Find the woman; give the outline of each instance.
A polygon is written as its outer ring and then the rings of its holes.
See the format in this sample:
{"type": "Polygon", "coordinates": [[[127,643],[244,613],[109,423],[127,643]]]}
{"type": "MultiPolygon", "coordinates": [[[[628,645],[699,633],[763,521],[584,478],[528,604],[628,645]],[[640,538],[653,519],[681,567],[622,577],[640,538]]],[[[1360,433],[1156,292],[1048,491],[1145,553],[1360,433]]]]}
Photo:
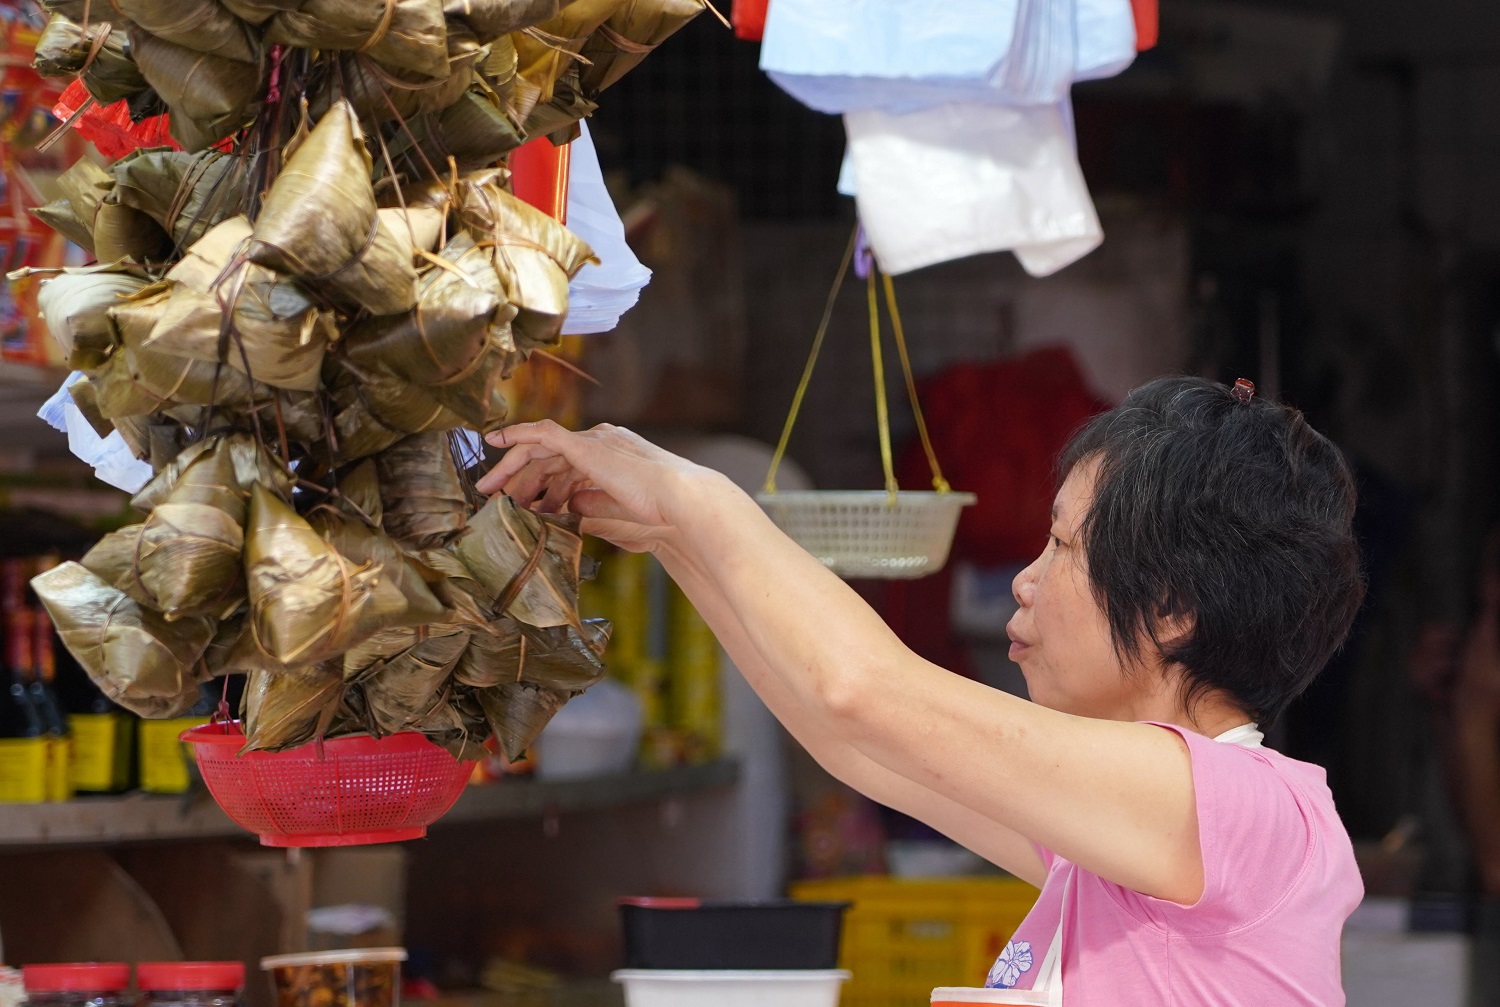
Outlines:
{"type": "Polygon", "coordinates": [[[987,985],[1011,989],[1004,1002],[1074,1005],[1320,1005],[1342,1004],[1338,951],[1342,923],[1363,895],[1351,848],[1319,769],[1259,747],[1258,723],[1268,723],[1311,681],[1346,635],[1364,591],[1351,523],[1356,493],[1339,452],[1294,410],[1255,398],[1246,381],[1232,389],[1193,378],[1164,378],[1145,385],[1080,431],[1064,454],[1048,546],[1013,582],[1019,609],[1007,630],[1032,698],[1028,702],[946,672],[911,653],[856,594],[775,528],[754,502],[725,479],[613,427],[572,434],[550,423],[516,426],[490,436],[509,452],[479,485],[545,510],[569,509],[585,516],[585,529],[629,549],[653,551],[707,619],[739,668],[786,727],[833,775],[878,801],[922,820],[1042,890],[1038,902],[992,970],[987,985]]]}

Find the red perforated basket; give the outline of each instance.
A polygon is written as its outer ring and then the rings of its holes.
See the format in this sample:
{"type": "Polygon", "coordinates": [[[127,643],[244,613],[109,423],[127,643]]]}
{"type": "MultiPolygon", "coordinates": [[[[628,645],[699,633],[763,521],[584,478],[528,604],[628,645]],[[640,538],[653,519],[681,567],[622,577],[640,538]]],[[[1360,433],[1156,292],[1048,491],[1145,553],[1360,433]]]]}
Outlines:
{"type": "Polygon", "coordinates": [[[184,732],[180,739],[191,747],[209,792],[233,821],[259,835],[262,845],[278,847],[328,847],[404,841],[424,837],[427,826],[445,814],[462,794],[474,763],[462,762],[418,733],[402,733],[379,739],[363,736],[336,739],[277,753],[259,752],[238,755],[246,740],[237,722],[207,724],[184,732]]]}

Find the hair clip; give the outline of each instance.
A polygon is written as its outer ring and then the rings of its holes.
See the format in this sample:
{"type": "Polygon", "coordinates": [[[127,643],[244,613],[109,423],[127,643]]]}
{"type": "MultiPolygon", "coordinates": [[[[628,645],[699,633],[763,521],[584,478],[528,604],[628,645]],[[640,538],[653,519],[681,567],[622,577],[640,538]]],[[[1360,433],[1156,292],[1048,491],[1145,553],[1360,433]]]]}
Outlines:
{"type": "Polygon", "coordinates": [[[1252,399],[1255,393],[1255,383],[1243,378],[1236,380],[1230,391],[1235,401],[1241,404],[1248,404],[1252,399]]]}

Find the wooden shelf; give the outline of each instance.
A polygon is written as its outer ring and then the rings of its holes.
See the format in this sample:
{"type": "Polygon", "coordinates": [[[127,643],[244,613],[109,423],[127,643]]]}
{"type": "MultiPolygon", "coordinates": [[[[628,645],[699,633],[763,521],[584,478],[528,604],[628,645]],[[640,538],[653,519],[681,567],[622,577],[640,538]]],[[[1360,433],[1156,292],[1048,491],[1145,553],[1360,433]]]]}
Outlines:
{"type": "MultiPolygon", "coordinates": [[[[191,799],[135,794],[119,797],[82,798],[65,803],[36,805],[0,805],[0,849],[63,845],[107,845],[174,840],[244,838],[249,835],[230,820],[205,794],[191,799]]],[[[734,760],[721,760],[701,766],[564,781],[516,779],[493,785],[469,787],[452,810],[432,828],[442,828],[449,825],[582,812],[648,802],[730,786],[738,780],[739,766],[734,760]]]]}

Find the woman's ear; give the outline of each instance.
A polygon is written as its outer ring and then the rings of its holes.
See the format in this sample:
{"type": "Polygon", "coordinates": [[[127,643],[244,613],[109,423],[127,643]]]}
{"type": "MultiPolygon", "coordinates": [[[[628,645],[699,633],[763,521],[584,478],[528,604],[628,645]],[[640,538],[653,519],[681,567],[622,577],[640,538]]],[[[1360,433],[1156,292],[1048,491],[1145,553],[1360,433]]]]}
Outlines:
{"type": "Polygon", "coordinates": [[[1158,613],[1153,636],[1159,648],[1164,652],[1173,648],[1188,638],[1196,628],[1196,619],[1193,613],[1187,611],[1177,612],[1164,611],[1158,613]]]}

